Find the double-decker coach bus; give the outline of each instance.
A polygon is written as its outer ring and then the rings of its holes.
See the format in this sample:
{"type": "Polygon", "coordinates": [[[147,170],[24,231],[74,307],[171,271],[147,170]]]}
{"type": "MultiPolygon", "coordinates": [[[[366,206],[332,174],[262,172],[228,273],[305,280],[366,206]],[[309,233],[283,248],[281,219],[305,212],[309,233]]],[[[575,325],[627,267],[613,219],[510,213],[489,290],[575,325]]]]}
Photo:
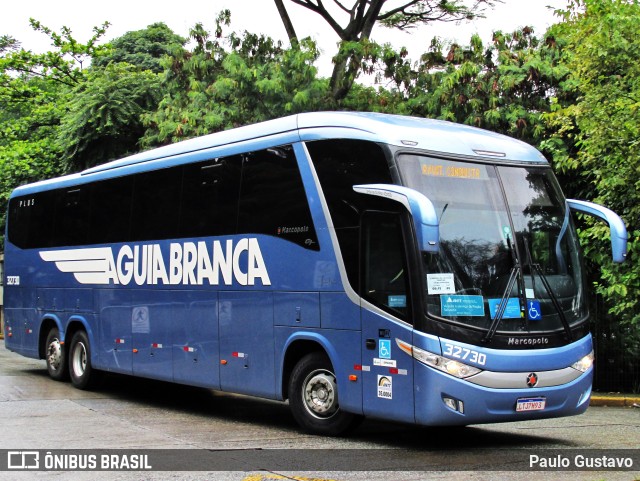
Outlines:
{"type": "Polygon", "coordinates": [[[44,359],[52,379],[69,379],[79,389],[89,388],[103,371],[146,377],[289,402],[294,417],[305,430],[327,434],[341,434],[363,416],[424,425],[464,425],[576,415],[586,410],[591,393],[593,356],[586,289],[571,209],[598,216],[610,223],[613,260],[621,262],[626,254],[626,230],[620,218],[608,209],[588,202],[565,199],[547,161],[535,148],[504,136],[448,122],[378,114],[330,112],[301,114],[210,135],[151,150],[67,176],[16,188],[10,199],[6,239],[5,340],[7,348],[28,357],[44,359]]]}

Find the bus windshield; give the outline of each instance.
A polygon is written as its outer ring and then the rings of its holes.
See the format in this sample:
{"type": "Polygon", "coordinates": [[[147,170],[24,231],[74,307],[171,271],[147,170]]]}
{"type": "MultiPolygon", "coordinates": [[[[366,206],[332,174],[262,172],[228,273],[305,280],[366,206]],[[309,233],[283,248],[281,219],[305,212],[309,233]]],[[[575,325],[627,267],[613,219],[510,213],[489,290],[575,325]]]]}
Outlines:
{"type": "Polygon", "coordinates": [[[422,253],[426,281],[425,286],[426,311],[431,317],[484,330],[495,328],[500,332],[542,333],[568,329],[586,320],[587,312],[577,239],[564,198],[550,168],[542,167],[495,165],[445,160],[414,154],[402,154],[398,160],[404,184],[428,196],[435,206],[440,226],[440,248],[438,253],[422,253]]]}

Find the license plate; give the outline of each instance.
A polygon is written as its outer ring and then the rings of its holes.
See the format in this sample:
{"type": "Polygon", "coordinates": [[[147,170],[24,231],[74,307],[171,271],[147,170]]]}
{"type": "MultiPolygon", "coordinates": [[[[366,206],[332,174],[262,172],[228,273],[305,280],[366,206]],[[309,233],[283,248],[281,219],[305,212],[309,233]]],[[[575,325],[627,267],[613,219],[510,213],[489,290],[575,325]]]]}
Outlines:
{"type": "Polygon", "coordinates": [[[544,410],[546,405],[546,399],[542,397],[536,398],[522,398],[517,400],[516,409],[517,412],[544,410]]]}

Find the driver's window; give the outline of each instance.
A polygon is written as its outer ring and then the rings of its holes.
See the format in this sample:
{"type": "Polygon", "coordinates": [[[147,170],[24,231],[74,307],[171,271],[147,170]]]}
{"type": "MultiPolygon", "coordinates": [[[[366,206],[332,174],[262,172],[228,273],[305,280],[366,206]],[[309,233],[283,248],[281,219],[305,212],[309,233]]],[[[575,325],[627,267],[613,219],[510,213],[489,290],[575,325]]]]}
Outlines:
{"type": "Polygon", "coordinates": [[[367,211],[362,215],[361,260],[361,293],[362,297],[384,310],[403,319],[407,318],[409,302],[408,277],[401,216],[396,213],[367,211]]]}

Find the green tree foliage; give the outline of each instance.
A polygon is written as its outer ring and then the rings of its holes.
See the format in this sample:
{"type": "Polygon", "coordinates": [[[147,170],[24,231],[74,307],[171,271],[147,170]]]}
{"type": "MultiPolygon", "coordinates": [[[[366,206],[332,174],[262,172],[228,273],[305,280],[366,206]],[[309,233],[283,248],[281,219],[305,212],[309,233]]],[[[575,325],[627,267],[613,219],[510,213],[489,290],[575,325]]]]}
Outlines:
{"type": "Polygon", "coordinates": [[[92,59],[92,67],[105,67],[110,63],[126,63],[137,66],[141,70],[148,70],[158,74],[164,70],[161,60],[165,55],[169,55],[174,49],[185,45],[186,39],[177,35],[163,23],[154,23],[142,30],[130,31],[112,41],[108,44],[109,49],[92,59]]]}
{"type": "Polygon", "coordinates": [[[91,58],[102,58],[109,49],[99,44],[109,24],[94,28],[93,36],[84,44],[76,40],[69,29],[64,26],[59,34],[32,19],[31,26],[49,37],[54,50],[44,53],[34,53],[22,48],[17,40],[6,36],[0,37],[0,208],[3,216],[0,220],[0,227],[3,233],[7,198],[13,189],[22,184],[56,176],[70,170],[78,170],[138,150],[138,138],[142,135],[141,113],[146,110],[154,110],[157,104],[158,75],[124,63],[111,63],[105,67],[90,67],[91,58]]]}
{"type": "Polygon", "coordinates": [[[411,76],[396,78],[396,82],[401,81],[407,91],[409,112],[414,115],[437,118],[479,127],[509,135],[534,144],[544,138],[547,129],[541,114],[550,110],[550,96],[558,91],[569,71],[560,61],[560,52],[552,37],[547,37],[540,41],[528,26],[509,34],[494,32],[491,45],[485,46],[478,36],[473,36],[469,46],[463,47],[454,43],[446,48],[437,38],[432,41],[429,51],[422,55],[415,72],[411,76]]]}
{"type": "Polygon", "coordinates": [[[618,320],[636,325],[640,324],[640,266],[637,261],[640,233],[640,103],[640,34],[636,23],[640,15],[640,5],[637,1],[613,0],[575,0],[570,3],[555,31],[569,42],[564,52],[564,60],[571,73],[571,87],[577,96],[577,101],[569,104],[557,102],[553,113],[548,116],[548,121],[557,131],[553,146],[557,146],[555,158],[558,168],[576,178],[580,190],[589,192],[589,197],[619,213],[625,221],[630,234],[628,262],[620,266],[612,264],[609,260],[606,226],[589,220],[581,234],[588,260],[594,264],[592,271],[598,292],[605,298],[608,307],[618,320]]]}
{"type": "Polygon", "coordinates": [[[92,37],[85,45],[74,40],[68,28],[57,34],[35,20],[31,20],[32,27],[50,37],[55,50],[40,55],[23,49],[16,40],[5,36],[0,39],[0,209],[2,213],[0,228],[3,233],[7,201],[12,190],[19,185],[59,175],[64,171],[61,146],[56,141],[58,128],[65,113],[65,106],[69,99],[69,89],[80,84],[85,77],[81,67],[98,48],[97,42],[104,33],[104,28],[96,28],[92,37]]]}
{"type": "Polygon", "coordinates": [[[144,115],[144,119],[148,129],[144,139],[144,146],[158,145],[303,111],[315,110],[321,105],[327,82],[317,79],[317,71],[314,64],[318,56],[318,51],[314,43],[305,39],[287,50],[269,38],[248,33],[223,36],[223,30],[230,22],[230,13],[224,10],[217,19],[216,30],[213,36],[199,23],[191,30],[190,37],[194,43],[192,50],[176,49],[172,56],[165,58],[165,71],[161,87],[164,96],[156,112],[144,115]]]}
{"type": "Polygon", "coordinates": [[[87,74],[84,82],[71,90],[69,100],[66,105],[67,110],[61,121],[56,137],[64,153],[64,159],[69,170],[77,171],[136,152],[139,148],[138,143],[145,131],[141,117],[143,113],[155,109],[159,100],[158,88],[160,81],[159,76],[148,70],[141,71],[136,67],[127,63],[109,63],[105,68],[91,68],[87,74]]]}
{"type": "MultiPolygon", "coordinates": [[[[316,13],[334,29],[340,39],[333,75],[328,79],[317,78],[318,49],[310,39],[299,40],[281,0],[275,0],[291,41],[289,49],[262,35],[226,33],[231,13],[222,11],[211,34],[200,23],[190,30],[189,43],[159,23],[101,45],[108,24],[98,27],[86,43],[78,42],[66,27],[59,34],[32,19],[32,27],[51,38],[53,50],[39,55],[21,48],[18,40],[0,35],[0,211],[4,214],[9,193],[18,185],[89,167],[136,150],[299,112],[326,109],[370,110],[451,120],[511,135],[541,148],[552,161],[568,196],[596,200],[622,214],[631,234],[629,262],[621,266],[611,264],[606,226],[586,218],[580,229],[591,280],[614,317],[602,316],[602,308],[595,311],[610,343],[621,337],[628,341],[622,363],[637,359],[640,286],[640,267],[635,259],[640,245],[639,159],[640,101],[640,35],[636,26],[640,13],[638,0],[571,0],[560,21],[539,40],[528,27],[512,33],[496,32],[488,44],[473,36],[467,47],[434,39],[415,63],[405,50],[375,43],[370,36],[375,24],[403,30],[434,21],[471,18],[479,14],[468,1],[357,0],[334,3],[331,13],[318,0],[289,0],[316,13]],[[362,74],[376,75],[382,87],[359,85],[355,80],[362,74]]],[[[491,4],[481,0],[474,5],[491,4]]]]}

